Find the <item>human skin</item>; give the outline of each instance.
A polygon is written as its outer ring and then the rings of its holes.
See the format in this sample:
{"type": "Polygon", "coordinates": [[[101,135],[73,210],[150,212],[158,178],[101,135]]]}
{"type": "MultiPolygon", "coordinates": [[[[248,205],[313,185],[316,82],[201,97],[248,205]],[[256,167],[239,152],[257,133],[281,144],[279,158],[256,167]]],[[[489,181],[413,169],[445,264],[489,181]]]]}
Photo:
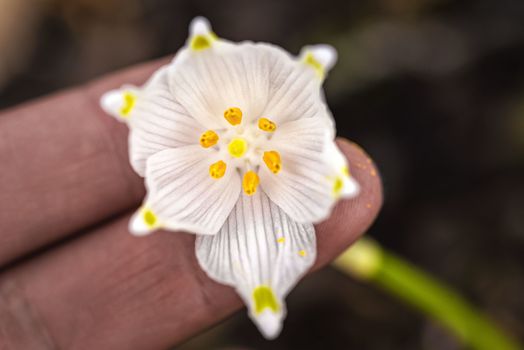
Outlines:
{"type": "MultiPolygon", "coordinates": [[[[161,231],[146,237],[131,237],[127,228],[130,213],[139,205],[145,193],[143,180],[132,171],[127,158],[127,127],[102,112],[98,102],[102,93],[125,84],[142,84],[154,71],[169,60],[163,59],[130,68],[81,86],[12,108],[0,114],[0,267],[0,350],[39,349],[155,350],[168,348],[216,323],[241,308],[242,303],[232,288],[215,283],[199,267],[194,254],[194,235],[161,231]]],[[[382,204],[381,182],[377,170],[369,157],[358,145],[339,138],[338,144],[348,159],[353,175],[361,186],[361,192],[355,199],[339,201],[329,219],[316,226],[318,255],[313,271],[327,264],[366,231],[375,218],[382,204]]]]}

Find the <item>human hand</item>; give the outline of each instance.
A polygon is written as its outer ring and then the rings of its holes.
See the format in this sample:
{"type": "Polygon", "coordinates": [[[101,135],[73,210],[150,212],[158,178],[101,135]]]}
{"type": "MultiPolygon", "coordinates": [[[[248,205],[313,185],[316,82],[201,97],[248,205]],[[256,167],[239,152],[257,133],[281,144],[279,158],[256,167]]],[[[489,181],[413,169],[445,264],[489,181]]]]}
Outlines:
{"type": "MultiPolygon", "coordinates": [[[[138,206],[144,195],[143,180],[132,171],[127,158],[127,128],[104,114],[97,105],[103,92],[128,83],[139,85],[167,60],[160,60],[123,71],[89,84],[11,109],[0,114],[0,158],[3,164],[0,176],[0,265],[4,267],[0,277],[0,349],[88,349],[162,349],[181,341],[222,319],[240,307],[241,302],[232,289],[211,281],[199,267],[194,254],[194,235],[165,232],[139,238],[130,235],[127,228],[130,212],[138,206]]],[[[368,156],[356,145],[340,139],[338,144],[351,163],[366,165],[352,168],[352,174],[361,186],[360,195],[352,200],[340,201],[330,219],[316,226],[318,253],[315,269],[325,265],[362,234],[375,218],[382,201],[380,180],[368,156]]]]}

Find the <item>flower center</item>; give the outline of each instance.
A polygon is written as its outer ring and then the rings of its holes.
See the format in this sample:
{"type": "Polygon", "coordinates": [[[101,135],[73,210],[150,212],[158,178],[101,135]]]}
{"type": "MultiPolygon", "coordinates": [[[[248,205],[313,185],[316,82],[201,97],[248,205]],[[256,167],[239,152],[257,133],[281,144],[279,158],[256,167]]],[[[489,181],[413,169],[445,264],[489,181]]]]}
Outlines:
{"type": "Polygon", "coordinates": [[[238,170],[242,177],[242,187],[246,195],[252,195],[256,193],[260,180],[258,172],[263,163],[274,174],[278,174],[282,168],[281,156],[277,150],[271,150],[269,141],[271,136],[277,129],[276,123],[265,117],[261,117],[254,121],[246,121],[240,108],[236,107],[230,107],[224,111],[224,118],[231,126],[218,130],[207,130],[200,135],[199,142],[202,147],[218,151],[222,158],[209,165],[209,177],[218,180],[225,176],[227,172],[238,170]],[[226,155],[226,149],[231,159],[226,155]]]}
{"type": "Polygon", "coordinates": [[[228,146],[228,151],[231,156],[238,158],[242,157],[246,152],[248,148],[248,146],[247,141],[243,138],[236,138],[232,139],[228,146]]]}

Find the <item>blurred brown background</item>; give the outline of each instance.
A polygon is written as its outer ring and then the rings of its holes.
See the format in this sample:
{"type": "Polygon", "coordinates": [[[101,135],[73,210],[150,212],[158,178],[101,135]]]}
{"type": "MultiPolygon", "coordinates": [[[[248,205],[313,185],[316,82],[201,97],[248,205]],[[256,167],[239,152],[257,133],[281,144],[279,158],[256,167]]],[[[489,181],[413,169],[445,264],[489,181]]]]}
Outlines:
{"type": "MultiPolygon", "coordinates": [[[[0,109],[82,82],[121,67],[173,53],[185,42],[189,20],[198,14],[208,17],[218,35],[233,40],[247,39],[277,43],[295,54],[305,44],[328,42],[339,50],[339,62],[328,78],[325,92],[339,126],[339,133],[361,144],[374,156],[383,176],[386,200],[383,211],[369,234],[386,246],[459,289],[464,295],[521,340],[524,336],[524,1],[402,0],[345,1],[341,0],[266,1],[86,0],[0,0],[0,109]]],[[[243,312],[183,345],[180,349],[461,349],[454,339],[437,326],[373,287],[355,282],[328,268],[305,280],[288,298],[289,313],[282,336],[273,342],[265,342],[243,312]]]]}

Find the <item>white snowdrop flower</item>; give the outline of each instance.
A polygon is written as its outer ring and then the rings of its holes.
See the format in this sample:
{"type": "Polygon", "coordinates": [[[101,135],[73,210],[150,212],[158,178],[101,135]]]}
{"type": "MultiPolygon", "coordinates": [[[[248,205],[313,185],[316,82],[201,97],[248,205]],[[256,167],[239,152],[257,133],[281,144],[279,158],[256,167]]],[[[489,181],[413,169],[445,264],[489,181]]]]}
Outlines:
{"type": "Polygon", "coordinates": [[[212,279],[235,288],[248,307],[250,316],[265,337],[274,338],[279,334],[286,311],[284,298],[313,263],[316,255],[316,242],[313,224],[326,219],[338,198],[356,196],[359,187],[350,174],[346,160],[334,142],[334,123],[323,98],[322,81],[336,60],[336,51],[328,45],[308,46],[296,59],[278,47],[268,44],[247,42],[233,43],[219,38],[212,32],[207,19],[195,18],[190,25],[190,35],[184,48],[179,51],[171,63],[159,69],[143,87],[126,86],[106,93],[101,100],[101,106],[108,113],[127,124],[130,129],[129,144],[131,165],[137,173],[145,178],[147,196],[142,206],[134,215],[130,223],[130,232],[136,235],[145,235],[158,229],[190,231],[197,234],[196,253],[200,265],[212,279]]]}

